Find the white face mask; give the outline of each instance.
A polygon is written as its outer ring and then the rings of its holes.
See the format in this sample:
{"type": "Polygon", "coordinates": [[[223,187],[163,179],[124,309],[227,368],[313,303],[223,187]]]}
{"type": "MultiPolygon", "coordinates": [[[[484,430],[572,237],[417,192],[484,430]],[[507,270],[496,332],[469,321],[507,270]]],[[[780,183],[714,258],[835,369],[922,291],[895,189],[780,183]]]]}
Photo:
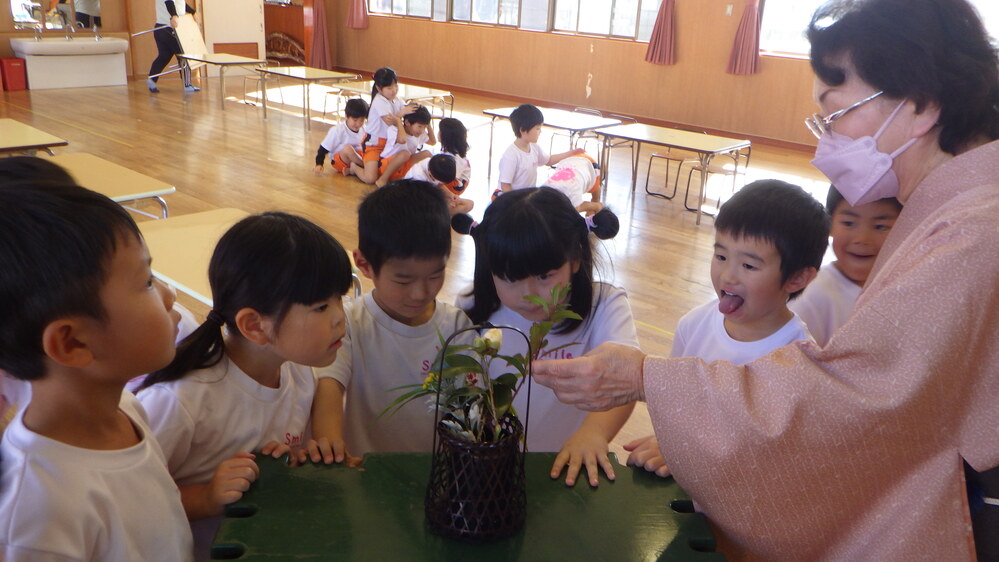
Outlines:
{"type": "Polygon", "coordinates": [[[818,169],[824,173],[851,206],[861,205],[882,199],[897,197],[899,193],[899,185],[897,177],[892,168],[893,160],[919,139],[913,138],[889,155],[879,151],[877,147],[877,140],[892,121],[905,102],[904,99],[895,109],[873,136],[866,136],[855,139],[828,130],[819,140],[815,156],[811,163],[818,169]]]}

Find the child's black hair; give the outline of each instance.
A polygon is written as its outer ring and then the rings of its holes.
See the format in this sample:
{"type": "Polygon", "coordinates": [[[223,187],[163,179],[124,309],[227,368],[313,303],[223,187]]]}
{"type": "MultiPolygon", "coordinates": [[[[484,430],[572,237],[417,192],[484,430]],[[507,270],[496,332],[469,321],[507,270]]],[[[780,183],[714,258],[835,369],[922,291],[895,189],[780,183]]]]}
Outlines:
{"type": "Polygon", "coordinates": [[[431,120],[431,115],[429,111],[426,107],[421,105],[412,112],[404,116],[403,119],[407,124],[421,123],[419,124],[429,124],[431,120]]]}
{"type": "Polygon", "coordinates": [[[456,174],[456,163],[455,158],[448,154],[440,153],[430,158],[428,162],[428,170],[431,176],[437,181],[441,183],[448,183],[454,181],[456,174]]]}
{"type": "Polygon", "coordinates": [[[544,118],[542,112],[536,106],[529,104],[522,104],[513,110],[509,117],[510,122],[516,137],[520,138],[523,132],[529,131],[536,126],[544,123],[544,118]]]}
{"type": "MultiPolygon", "coordinates": [[[[571,277],[570,309],[585,319],[591,312],[594,297],[593,290],[594,254],[589,234],[591,230],[602,240],[617,235],[618,218],[606,207],[588,221],[581,217],[564,194],[551,187],[518,189],[502,195],[487,208],[482,222],[470,230],[476,249],[475,266],[471,296],[475,299],[472,308],[466,311],[474,323],[486,322],[502,305],[492,276],[513,281],[545,274],[570,262],[578,263],[578,269],[571,277]]],[[[556,327],[555,333],[567,333],[576,329],[584,320],[568,320],[556,327]]],[[[470,228],[473,224],[470,220],[461,222],[470,228]]],[[[550,295],[538,295],[546,299],[550,295]]]]}
{"type": "Polygon", "coordinates": [[[224,357],[223,324],[232,335],[240,334],[234,318],[241,309],[249,308],[274,319],[279,326],[292,304],[308,305],[347,293],[352,281],[352,269],[347,253],[337,240],[322,228],[304,218],[280,212],[269,212],[241,219],[223,235],[216,246],[210,262],[208,274],[213,298],[213,308],[205,322],[180,343],[174,360],[166,367],[147,376],[139,390],[157,383],[180,379],[190,371],[212,367],[224,357]]]}
{"type": "Polygon", "coordinates": [[[72,185],[77,183],[73,177],[63,168],[49,160],[30,156],[15,156],[11,157],[0,158],[0,183],[5,183],[19,181],[49,181],[72,185]]]}
{"type": "Polygon", "coordinates": [[[397,76],[394,70],[388,67],[382,67],[375,71],[373,75],[373,83],[371,93],[372,102],[377,94],[379,93],[379,89],[390,86],[398,82],[397,76]]]}
{"type": "MultiPolygon", "coordinates": [[[[825,207],[827,214],[833,216],[839,204],[846,201],[834,185],[830,185],[827,195],[825,207]]],[[[894,206],[900,212],[903,206],[896,198],[885,198],[877,201],[878,202],[885,202],[894,206]]]]}
{"type": "Polygon", "coordinates": [[[42,335],[47,325],[60,318],[79,316],[105,321],[107,313],[98,295],[108,278],[111,261],[117,248],[127,239],[142,240],[136,223],[122,207],[105,196],[71,183],[50,181],[1,181],[0,186],[0,267],[0,368],[19,380],[35,380],[45,375],[45,354],[42,344],[42,335]]]}
{"type": "Polygon", "coordinates": [[[345,116],[349,118],[362,118],[367,117],[369,109],[368,103],[360,98],[352,98],[346,101],[344,110],[345,116]]]}
{"type": "MultiPolygon", "coordinates": [[[[737,238],[749,237],[774,244],[780,257],[781,284],[785,283],[795,274],[808,267],[819,269],[828,244],[830,228],[830,219],[822,204],[798,186],[774,179],[754,181],[745,186],[721,207],[715,221],[715,229],[737,238]]],[[[796,298],[802,291],[798,291],[790,295],[790,299],[796,298]]]]}
{"type": "Polygon", "coordinates": [[[441,118],[439,125],[439,134],[442,151],[462,157],[466,159],[469,146],[467,140],[467,130],[463,123],[456,118],[441,118]]]}
{"type": "Polygon", "coordinates": [[[441,189],[429,182],[403,179],[392,182],[368,194],[358,207],[358,249],[377,274],[388,259],[429,258],[448,257],[451,249],[450,216],[447,203],[441,189]]]}

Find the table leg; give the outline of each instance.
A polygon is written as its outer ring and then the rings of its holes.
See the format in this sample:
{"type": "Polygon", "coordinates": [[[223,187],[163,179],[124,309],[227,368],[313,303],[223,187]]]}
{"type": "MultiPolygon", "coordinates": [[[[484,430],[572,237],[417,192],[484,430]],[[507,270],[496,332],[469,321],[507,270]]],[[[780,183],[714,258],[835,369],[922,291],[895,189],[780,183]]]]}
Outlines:
{"type": "Polygon", "coordinates": [[[161,208],[162,218],[168,218],[168,209],[166,201],[160,196],[153,197],[159,204],[161,208]]]}
{"type": "Polygon", "coordinates": [[[638,164],[640,159],[641,145],[641,141],[636,141],[636,148],[633,155],[632,160],[632,186],[631,190],[633,194],[636,190],[637,182],[637,176],[638,164]]]}
{"type": "Polygon", "coordinates": [[[492,169],[491,164],[492,158],[493,144],[494,124],[496,119],[496,115],[491,117],[490,125],[489,146],[488,153],[487,176],[487,182],[491,182],[491,173],[492,169]]]}
{"type": "Polygon", "coordinates": [[[687,205],[686,194],[685,195],[684,205],[686,209],[697,214],[695,222],[696,226],[700,224],[701,217],[703,213],[701,209],[704,202],[706,190],[707,176],[707,170],[713,155],[711,154],[699,154],[698,158],[701,166],[699,188],[697,201],[697,205],[694,209],[687,205]]]}
{"type": "Polygon", "coordinates": [[[267,118],[267,72],[259,72],[260,76],[260,80],[262,100],[263,114],[263,119],[266,120],[267,118]]]}
{"type": "Polygon", "coordinates": [[[303,116],[305,119],[306,129],[311,131],[311,117],[309,89],[310,83],[309,81],[303,81],[303,116]]]}
{"type": "Polygon", "coordinates": [[[225,77],[226,65],[219,65],[220,86],[220,105],[223,112],[225,108],[224,102],[225,98],[225,77]]]}

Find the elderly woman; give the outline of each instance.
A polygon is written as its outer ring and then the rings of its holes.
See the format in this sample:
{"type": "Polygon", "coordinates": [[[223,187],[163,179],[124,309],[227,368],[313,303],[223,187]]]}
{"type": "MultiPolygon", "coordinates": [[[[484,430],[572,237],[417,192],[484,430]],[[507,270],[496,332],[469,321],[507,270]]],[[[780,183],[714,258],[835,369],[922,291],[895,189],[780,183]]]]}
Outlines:
{"type": "Polygon", "coordinates": [[[716,526],[722,550],[735,558],[871,560],[974,559],[961,458],[980,471],[999,465],[999,153],[999,81],[996,54],[977,14],[964,0],[845,0],[824,6],[815,15],[808,31],[820,113],[806,122],[819,139],[815,162],[853,205],[893,195],[905,204],[852,316],[823,349],[810,342],[798,342],[741,367],[722,362],[647,357],[635,348],[606,344],[580,359],[540,362],[534,370],[538,381],[553,388],[563,401],[596,411],[637,399],[647,400],[662,452],[676,478],[716,526]]]}

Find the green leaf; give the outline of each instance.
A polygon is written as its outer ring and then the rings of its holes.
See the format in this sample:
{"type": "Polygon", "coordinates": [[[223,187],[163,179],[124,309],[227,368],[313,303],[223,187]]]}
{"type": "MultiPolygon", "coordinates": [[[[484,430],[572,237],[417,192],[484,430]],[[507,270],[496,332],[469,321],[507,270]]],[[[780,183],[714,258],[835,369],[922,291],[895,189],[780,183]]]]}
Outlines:
{"type": "Polygon", "coordinates": [[[506,373],[496,378],[494,382],[498,385],[502,385],[511,389],[515,388],[516,384],[520,377],[512,373],[506,373]]]}

